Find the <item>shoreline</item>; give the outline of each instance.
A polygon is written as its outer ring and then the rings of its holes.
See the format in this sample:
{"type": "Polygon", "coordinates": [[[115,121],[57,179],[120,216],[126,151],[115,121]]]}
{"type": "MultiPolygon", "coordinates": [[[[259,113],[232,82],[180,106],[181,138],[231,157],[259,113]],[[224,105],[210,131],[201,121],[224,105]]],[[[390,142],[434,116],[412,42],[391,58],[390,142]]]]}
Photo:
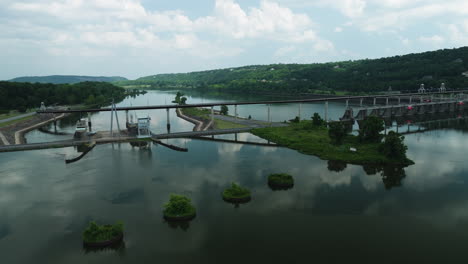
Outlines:
{"type": "Polygon", "coordinates": [[[56,115],[54,114],[40,114],[42,115],[35,114],[31,118],[26,120],[22,120],[0,128],[0,145],[6,146],[11,145],[23,144],[27,141],[24,136],[27,132],[48,124],[57,120],[59,120],[67,116],[67,114],[56,115]]]}

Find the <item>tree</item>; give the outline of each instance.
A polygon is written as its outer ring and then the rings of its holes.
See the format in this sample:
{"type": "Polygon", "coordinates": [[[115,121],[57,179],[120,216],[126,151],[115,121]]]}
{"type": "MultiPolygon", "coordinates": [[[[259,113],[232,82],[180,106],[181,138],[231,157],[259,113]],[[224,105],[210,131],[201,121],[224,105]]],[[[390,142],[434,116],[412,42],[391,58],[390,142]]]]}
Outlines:
{"type": "Polygon", "coordinates": [[[397,160],[402,160],[402,161],[407,159],[406,155],[407,147],[404,143],[404,136],[392,131],[390,131],[379,148],[380,152],[390,159],[397,160]]]}
{"type": "Polygon", "coordinates": [[[220,114],[221,113],[223,115],[227,115],[228,114],[228,110],[229,110],[227,106],[226,105],[222,105],[221,108],[220,114]]]}
{"type": "Polygon", "coordinates": [[[333,122],[329,123],[329,128],[328,132],[329,136],[334,143],[338,145],[342,144],[344,139],[346,135],[346,130],[342,122],[333,122]]]}
{"type": "Polygon", "coordinates": [[[179,105],[185,105],[187,100],[187,99],[188,98],[184,97],[184,94],[180,92],[177,92],[176,96],[173,102],[172,100],[172,103],[175,103],[179,105]]]}
{"type": "Polygon", "coordinates": [[[300,119],[297,115],[294,119],[288,120],[292,123],[299,123],[300,121],[300,119]]]}
{"type": "Polygon", "coordinates": [[[384,129],[384,120],[376,116],[370,116],[363,120],[363,121],[360,127],[359,132],[359,139],[364,142],[369,142],[378,143],[381,141],[382,137],[381,133],[384,129]]]}
{"type": "Polygon", "coordinates": [[[322,126],[324,122],[324,120],[322,119],[318,113],[314,113],[312,117],[312,124],[315,126],[322,126]]]}

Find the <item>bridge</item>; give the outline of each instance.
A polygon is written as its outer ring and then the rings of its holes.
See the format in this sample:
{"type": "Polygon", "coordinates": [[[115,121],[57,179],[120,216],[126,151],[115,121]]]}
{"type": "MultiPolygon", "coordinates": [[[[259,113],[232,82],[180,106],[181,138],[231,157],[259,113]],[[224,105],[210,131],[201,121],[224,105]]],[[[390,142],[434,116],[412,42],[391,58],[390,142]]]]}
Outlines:
{"type": "MultiPolygon", "coordinates": [[[[328,121],[328,103],[331,101],[342,101],[346,102],[347,109],[342,121],[357,120],[361,120],[370,115],[375,115],[383,117],[393,117],[417,114],[462,110],[464,104],[467,100],[467,96],[468,90],[457,90],[447,91],[443,90],[441,91],[427,93],[423,92],[400,94],[387,94],[356,96],[344,96],[290,100],[225,102],[178,105],[164,105],[142,106],[116,107],[114,103],[111,108],[77,109],[44,109],[36,112],[39,114],[49,114],[88,113],[110,111],[114,112],[117,119],[117,111],[143,110],[154,109],[166,109],[168,130],[170,129],[169,109],[180,109],[196,107],[207,107],[211,108],[211,123],[214,119],[214,107],[217,106],[229,105],[234,106],[235,114],[233,118],[238,119],[237,106],[244,105],[267,105],[267,111],[268,117],[266,122],[259,123],[255,127],[278,126],[285,124],[272,122],[271,115],[270,106],[277,104],[298,104],[298,117],[301,118],[301,105],[305,103],[324,103],[325,114],[324,118],[328,121]],[[364,107],[363,102],[373,102],[373,106],[365,108],[360,110],[357,116],[353,116],[352,109],[349,105],[350,101],[358,101],[360,106],[364,107]]],[[[137,139],[135,136],[126,135],[124,131],[118,130],[118,137],[114,136],[114,132],[111,124],[111,129],[110,133],[101,131],[95,136],[87,138],[76,139],[54,142],[31,144],[24,144],[4,146],[0,147],[0,152],[62,147],[74,146],[93,143],[100,144],[115,142],[122,142],[133,141],[137,139]]],[[[221,129],[161,134],[151,136],[156,140],[174,138],[179,138],[198,137],[247,132],[254,128],[254,126],[248,125],[247,127],[232,129],[221,129]]]]}

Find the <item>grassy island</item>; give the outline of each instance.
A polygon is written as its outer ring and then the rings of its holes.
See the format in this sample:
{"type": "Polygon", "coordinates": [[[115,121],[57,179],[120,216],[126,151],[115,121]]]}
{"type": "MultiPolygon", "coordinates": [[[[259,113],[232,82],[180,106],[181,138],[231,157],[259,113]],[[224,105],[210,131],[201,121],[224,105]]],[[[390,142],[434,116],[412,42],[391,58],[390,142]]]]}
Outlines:
{"type": "MultiPolygon", "coordinates": [[[[201,120],[206,123],[210,122],[211,118],[211,110],[203,108],[184,108],[181,110],[183,114],[196,119],[201,120]]],[[[246,127],[245,125],[218,119],[215,116],[214,121],[214,127],[217,129],[225,129],[238,128],[242,128],[246,127]]]]}
{"type": "Polygon", "coordinates": [[[108,246],[112,245],[121,241],[123,237],[123,223],[119,222],[113,225],[99,225],[92,221],[88,226],[83,233],[83,239],[85,246],[108,246]]]}
{"type": "Polygon", "coordinates": [[[285,189],[289,189],[293,187],[294,185],[294,180],[292,176],[288,174],[284,173],[278,173],[276,174],[272,174],[268,176],[268,185],[274,190],[285,189]]]}
{"type": "Polygon", "coordinates": [[[188,221],[193,219],[196,215],[196,208],[192,205],[191,200],[187,197],[180,195],[171,194],[169,202],[164,205],[163,215],[166,220],[171,221],[188,221]]]}
{"type": "Polygon", "coordinates": [[[394,159],[390,158],[381,151],[381,143],[377,142],[364,142],[360,140],[358,136],[346,134],[339,144],[335,144],[330,137],[328,128],[324,126],[314,126],[312,121],[302,121],[298,123],[292,123],[286,127],[276,127],[255,129],[251,132],[260,137],[283,146],[293,149],[305,154],[314,155],[324,160],[342,161],[347,163],[356,164],[373,164],[396,165],[400,165],[407,166],[415,163],[407,158],[394,159]],[[351,151],[351,148],[355,148],[357,151],[351,151]]]}
{"type": "Polygon", "coordinates": [[[232,183],[230,188],[225,189],[222,194],[223,200],[233,203],[243,203],[247,202],[251,200],[251,194],[250,190],[247,189],[240,186],[235,183],[232,183]]]}

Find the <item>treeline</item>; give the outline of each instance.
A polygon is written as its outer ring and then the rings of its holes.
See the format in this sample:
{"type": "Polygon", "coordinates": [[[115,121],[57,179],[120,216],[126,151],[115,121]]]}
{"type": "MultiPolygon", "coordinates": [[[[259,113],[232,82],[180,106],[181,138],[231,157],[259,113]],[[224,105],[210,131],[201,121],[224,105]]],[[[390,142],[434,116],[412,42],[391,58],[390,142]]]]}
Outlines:
{"type": "Polygon", "coordinates": [[[37,76],[17,77],[8,81],[15,82],[45,83],[62,84],[72,84],[76,83],[89,81],[90,82],[109,82],[124,81],[128,79],[118,76],[107,77],[101,76],[87,76],[65,75],[53,75],[51,76],[37,76]]]}
{"type": "Polygon", "coordinates": [[[127,94],[125,89],[109,83],[99,82],[85,82],[74,84],[55,84],[29,83],[3,82],[0,82],[0,110],[14,110],[25,111],[29,108],[38,108],[43,101],[47,106],[56,104],[61,105],[86,104],[87,105],[103,105],[108,104],[113,98],[117,101],[123,100],[127,94]]]}
{"type": "Polygon", "coordinates": [[[253,93],[262,92],[287,93],[296,92],[307,93],[318,92],[333,93],[337,91],[346,91],[351,93],[374,92],[388,91],[390,87],[395,91],[417,90],[422,82],[428,88],[439,88],[441,83],[446,83],[447,88],[468,88],[468,47],[455,49],[447,49],[429,52],[371,60],[370,59],[317,64],[282,64],[249,66],[236,68],[177,74],[162,74],[140,78],[134,81],[117,82],[118,85],[146,85],[154,89],[181,89],[216,90],[226,92],[253,93]]]}

